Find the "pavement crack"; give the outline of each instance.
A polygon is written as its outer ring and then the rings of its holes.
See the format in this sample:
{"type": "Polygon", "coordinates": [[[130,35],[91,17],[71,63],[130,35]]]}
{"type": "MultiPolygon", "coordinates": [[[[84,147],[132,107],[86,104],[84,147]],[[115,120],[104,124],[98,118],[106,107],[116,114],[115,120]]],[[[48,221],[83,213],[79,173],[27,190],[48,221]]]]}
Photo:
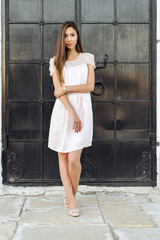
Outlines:
{"type": "Polygon", "coordinates": [[[104,222],[106,225],[106,222],[101,209],[97,195],[96,193],[96,198],[98,207],[99,209],[104,222]]]}
{"type": "Polygon", "coordinates": [[[18,227],[19,225],[17,221],[16,222],[16,226],[13,232],[11,238],[10,236],[8,240],[10,240],[14,239],[15,235],[17,232],[18,227]]]}
{"type": "Polygon", "coordinates": [[[26,200],[27,197],[25,195],[24,200],[21,207],[18,217],[20,218],[21,214],[22,214],[23,210],[26,200]]]}
{"type": "Polygon", "coordinates": [[[114,230],[110,224],[108,223],[109,228],[112,236],[114,240],[119,240],[119,237],[117,237],[114,231],[114,230]]]}

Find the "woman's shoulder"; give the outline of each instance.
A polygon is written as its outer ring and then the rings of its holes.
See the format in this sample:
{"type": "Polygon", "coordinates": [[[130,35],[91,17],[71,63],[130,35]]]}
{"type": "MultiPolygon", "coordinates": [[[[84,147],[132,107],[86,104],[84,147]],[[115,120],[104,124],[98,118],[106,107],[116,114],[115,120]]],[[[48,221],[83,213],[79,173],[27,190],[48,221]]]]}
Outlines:
{"type": "Polygon", "coordinates": [[[94,57],[94,54],[93,54],[89,52],[82,52],[84,53],[80,53],[86,58],[90,58],[94,57]]]}
{"type": "Polygon", "coordinates": [[[54,56],[50,58],[49,61],[49,66],[50,75],[51,77],[52,73],[56,71],[55,65],[54,64],[55,56],[54,56]]]}
{"type": "Polygon", "coordinates": [[[84,57],[87,64],[90,64],[93,65],[96,69],[95,60],[94,54],[93,54],[89,52],[85,52],[81,54],[84,56],[84,57]]]}
{"type": "Polygon", "coordinates": [[[55,56],[54,56],[50,58],[49,61],[54,61],[55,60],[55,56]]]}

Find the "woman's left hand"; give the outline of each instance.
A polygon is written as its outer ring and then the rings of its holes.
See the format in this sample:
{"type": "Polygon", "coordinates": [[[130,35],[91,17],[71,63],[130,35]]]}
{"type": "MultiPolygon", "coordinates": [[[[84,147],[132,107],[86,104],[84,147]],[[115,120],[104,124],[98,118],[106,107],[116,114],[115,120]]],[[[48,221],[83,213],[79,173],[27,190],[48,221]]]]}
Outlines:
{"type": "Polygon", "coordinates": [[[65,91],[62,85],[61,87],[57,88],[54,92],[54,96],[59,98],[60,97],[64,94],[65,94],[65,91]]]}

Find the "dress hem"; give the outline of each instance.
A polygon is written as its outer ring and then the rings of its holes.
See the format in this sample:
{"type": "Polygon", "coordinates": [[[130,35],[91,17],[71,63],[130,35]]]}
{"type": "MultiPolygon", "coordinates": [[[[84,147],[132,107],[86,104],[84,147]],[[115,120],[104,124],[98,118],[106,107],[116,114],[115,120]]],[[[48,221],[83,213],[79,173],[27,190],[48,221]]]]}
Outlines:
{"type": "Polygon", "coordinates": [[[64,153],[66,153],[81,149],[84,149],[82,148],[92,146],[92,143],[88,144],[86,144],[82,146],[79,146],[78,148],[78,146],[73,149],[74,148],[67,150],[62,150],[54,148],[52,148],[52,147],[48,145],[48,149],[49,148],[54,151],[64,153]]]}

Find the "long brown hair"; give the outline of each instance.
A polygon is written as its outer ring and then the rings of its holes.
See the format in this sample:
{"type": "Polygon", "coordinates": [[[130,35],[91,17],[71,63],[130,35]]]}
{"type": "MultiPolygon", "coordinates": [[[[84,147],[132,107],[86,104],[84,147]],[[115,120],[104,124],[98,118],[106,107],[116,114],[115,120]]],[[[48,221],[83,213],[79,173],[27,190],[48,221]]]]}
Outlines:
{"type": "Polygon", "coordinates": [[[54,54],[55,57],[54,64],[58,72],[58,76],[60,80],[60,81],[64,83],[63,73],[63,69],[65,62],[67,59],[67,50],[65,44],[65,32],[68,27],[71,27],[77,32],[78,38],[76,46],[76,50],[80,53],[83,52],[81,41],[78,29],[76,25],[73,21],[65,21],[61,26],[59,30],[56,44],[54,54]]]}

